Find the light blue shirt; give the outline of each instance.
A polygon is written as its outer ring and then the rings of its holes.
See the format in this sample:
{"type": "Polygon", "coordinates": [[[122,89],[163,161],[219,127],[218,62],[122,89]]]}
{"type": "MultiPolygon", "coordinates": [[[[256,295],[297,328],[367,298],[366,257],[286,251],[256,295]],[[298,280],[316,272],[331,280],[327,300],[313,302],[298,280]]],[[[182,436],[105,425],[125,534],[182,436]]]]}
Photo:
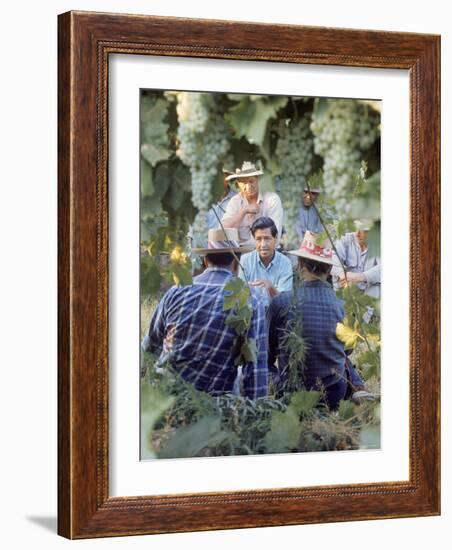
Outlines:
{"type": "Polygon", "coordinates": [[[272,260],[266,267],[262,262],[256,249],[252,252],[242,255],[240,262],[242,267],[239,272],[239,277],[244,280],[248,280],[248,282],[252,282],[256,280],[269,280],[275,288],[280,292],[292,290],[293,282],[293,275],[292,264],[290,260],[280,252],[276,251],[272,260]],[[247,276],[244,275],[243,270],[247,276]]]}

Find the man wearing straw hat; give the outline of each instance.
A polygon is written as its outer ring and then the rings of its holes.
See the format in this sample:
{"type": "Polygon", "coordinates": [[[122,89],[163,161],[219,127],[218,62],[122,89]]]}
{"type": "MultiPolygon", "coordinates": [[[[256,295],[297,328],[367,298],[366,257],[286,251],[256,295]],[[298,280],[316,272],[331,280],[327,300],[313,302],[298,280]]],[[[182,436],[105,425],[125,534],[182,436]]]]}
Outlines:
{"type": "Polygon", "coordinates": [[[222,220],[223,227],[237,228],[239,233],[240,243],[248,245],[255,245],[254,239],[251,233],[251,226],[256,219],[263,216],[271,218],[274,222],[277,228],[278,242],[281,235],[283,220],[283,209],[281,201],[278,195],[273,192],[269,192],[261,193],[259,189],[259,181],[258,177],[264,173],[251,162],[245,161],[241,168],[237,168],[234,174],[228,176],[226,179],[230,182],[236,181],[239,188],[240,192],[231,199],[222,220]]]}
{"type": "Polygon", "coordinates": [[[299,250],[293,250],[288,253],[298,257],[299,267],[303,280],[295,294],[285,292],[276,296],[270,304],[268,315],[270,323],[269,331],[270,363],[273,364],[277,356],[280,383],[283,388],[290,375],[290,369],[296,369],[303,386],[309,390],[324,390],[324,400],[331,410],[338,408],[341,399],[347,398],[352,392],[352,399],[370,399],[375,397],[365,390],[363,381],[351,363],[347,361],[344,345],[336,336],[337,324],[343,321],[345,314],[342,303],[337,299],[334,290],[327,280],[333,266],[339,265],[332,252],[331,243],[325,242],[319,245],[314,234],[307,232],[299,250]],[[302,334],[306,347],[303,364],[290,365],[288,349],[284,349],[284,336],[294,320],[302,318],[302,334]]]}
{"type": "Polygon", "coordinates": [[[380,264],[377,258],[369,256],[368,241],[368,234],[372,224],[367,220],[357,220],[355,223],[356,231],[347,233],[340,239],[336,241],[335,245],[337,253],[346,271],[345,275],[342,265],[333,267],[332,272],[333,281],[336,287],[344,286],[347,284],[354,284],[370,296],[376,298],[380,298],[380,285],[381,281],[380,264]]]}
{"type": "MultiPolygon", "coordinates": [[[[192,285],[171,287],[161,300],[151,320],[149,330],[142,343],[143,350],[160,353],[157,367],[169,365],[186,381],[192,384],[198,390],[217,395],[233,392],[238,370],[232,350],[237,333],[225,323],[229,312],[223,310],[226,285],[238,271],[238,261],[242,253],[251,251],[251,247],[244,247],[239,245],[237,229],[221,230],[209,230],[207,248],[194,248],[192,252],[205,256],[206,269],[202,274],[195,277],[192,285]]],[[[257,348],[257,360],[242,365],[242,385],[244,395],[252,399],[267,395],[268,385],[267,362],[267,331],[264,302],[256,290],[252,288],[250,302],[253,312],[248,337],[255,339],[257,348]]]]}

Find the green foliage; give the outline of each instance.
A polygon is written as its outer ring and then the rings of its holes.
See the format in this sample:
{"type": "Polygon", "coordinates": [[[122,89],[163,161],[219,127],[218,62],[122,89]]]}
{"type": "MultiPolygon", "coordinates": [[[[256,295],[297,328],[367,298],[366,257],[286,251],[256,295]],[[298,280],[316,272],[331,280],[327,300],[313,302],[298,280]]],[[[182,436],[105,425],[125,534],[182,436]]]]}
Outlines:
{"type": "Polygon", "coordinates": [[[293,394],[291,398],[290,405],[300,414],[306,414],[312,411],[319,402],[322,396],[322,392],[316,391],[309,391],[301,390],[293,394]]]}
{"type": "Polygon", "coordinates": [[[141,155],[153,168],[159,161],[168,159],[171,154],[168,133],[168,125],[165,121],[167,116],[168,104],[166,100],[155,96],[143,95],[141,101],[140,118],[141,140],[141,155]]]}
{"type": "Polygon", "coordinates": [[[245,137],[251,142],[260,145],[263,143],[266,131],[267,124],[270,119],[276,115],[277,111],[286,105],[288,98],[280,96],[251,96],[235,94],[230,94],[228,98],[239,102],[231,108],[225,117],[235,131],[238,138],[245,137]]]}
{"type": "Polygon", "coordinates": [[[155,452],[152,446],[151,439],[153,430],[156,423],[167,409],[174,403],[175,398],[167,395],[158,389],[143,381],[141,384],[141,390],[140,394],[141,400],[141,424],[140,428],[141,434],[141,459],[157,458],[155,452]]]}
{"type": "Polygon", "coordinates": [[[155,259],[146,253],[141,259],[141,280],[140,289],[142,295],[146,295],[155,294],[159,290],[162,279],[159,268],[155,259]]]}
{"type": "Polygon", "coordinates": [[[294,407],[289,406],[285,412],[274,412],[272,416],[270,431],[266,435],[264,441],[267,451],[273,453],[281,453],[295,451],[297,448],[301,433],[301,426],[298,415],[294,407]]]}
{"type": "Polygon", "coordinates": [[[178,456],[214,456],[256,454],[275,452],[295,452],[357,448],[358,444],[356,423],[360,425],[365,411],[355,419],[348,417],[347,422],[329,413],[325,407],[318,407],[321,392],[299,391],[279,399],[270,396],[256,400],[230,394],[214,397],[206,393],[195,390],[191,384],[185,382],[167,366],[164,373],[158,374],[151,368],[146,376],[147,384],[158,387],[159,391],[173,399],[171,406],[165,409],[164,414],[156,424],[152,434],[152,440],[157,458],[169,458],[178,456]]]}
{"type": "Polygon", "coordinates": [[[356,407],[352,401],[345,400],[341,400],[340,403],[339,407],[338,412],[339,417],[344,420],[348,420],[354,416],[355,416],[355,411],[356,407]]]}
{"type": "Polygon", "coordinates": [[[251,325],[252,313],[252,308],[249,302],[250,296],[250,289],[247,283],[238,277],[234,277],[225,285],[225,291],[223,311],[231,311],[226,319],[226,324],[235,330],[237,335],[232,352],[236,356],[234,361],[237,366],[252,362],[257,363],[257,347],[254,339],[248,337],[248,332],[251,325]]]}
{"type": "Polygon", "coordinates": [[[166,445],[159,454],[159,458],[185,458],[198,456],[202,450],[208,447],[214,448],[233,437],[231,433],[221,430],[221,420],[217,417],[203,417],[194,424],[176,429],[166,445]]]}

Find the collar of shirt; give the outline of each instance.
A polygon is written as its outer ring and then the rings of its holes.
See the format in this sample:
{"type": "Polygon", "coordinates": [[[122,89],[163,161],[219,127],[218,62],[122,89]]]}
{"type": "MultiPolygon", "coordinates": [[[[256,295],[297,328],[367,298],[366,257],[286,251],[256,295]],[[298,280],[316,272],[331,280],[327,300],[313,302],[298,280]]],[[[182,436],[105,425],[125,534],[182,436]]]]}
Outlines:
{"type": "Polygon", "coordinates": [[[360,251],[361,256],[364,256],[368,251],[368,246],[363,250],[361,247],[356,234],[355,232],[354,236],[355,242],[357,246],[359,251],[360,251]]]}
{"type": "MultiPolygon", "coordinates": [[[[257,204],[262,203],[264,202],[264,198],[263,194],[259,191],[257,200],[257,204]]],[[[244,200],[245,200],[247,204],[251,204],[249,202],[244,195],[240,192],[240,197],[244,200]]]]}
{"type": "Polygon", "coordinates": [[[256,249],[255,253],[257,254],[257,258],[258,262],[261,266],[263,269],[268,270],[273,266],[276,259],[276,250],[274,253],[273,257],[267,266],[263,263],[256,249]]]}
{"type": "Polygon", "coordinates": [[[216,272],[221,272],[226,274],[230,276],[232,276],[232,272],[229,270],[225,268],[217,267],[209,267],[205,269],[203,273],[216,272]]]}

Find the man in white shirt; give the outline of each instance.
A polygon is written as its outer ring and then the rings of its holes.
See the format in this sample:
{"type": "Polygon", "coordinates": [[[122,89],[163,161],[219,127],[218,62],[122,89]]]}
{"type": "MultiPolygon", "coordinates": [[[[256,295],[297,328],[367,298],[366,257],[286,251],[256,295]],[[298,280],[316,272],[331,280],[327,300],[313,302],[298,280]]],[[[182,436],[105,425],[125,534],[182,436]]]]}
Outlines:
{"type": "Polygon", "coordinates": [[[355,284],[368,295],[376,298],[380,298],[380,286],[381,280],[380,267],[380,263],[378,259],[374,257],[369,257],[367,237],[370,226],[367,222],[363,221],[356,222],[357,232],[347,233],[335,243],[336,251],[346,270],[346,275],[341,267],[334,267],[332,271],[333,281],[336,287],[345,286],[346,283],[351,284],[355,284]]]}
{"type": "Polygon", "coordinates": [[[278,195],[273,192],[260,193],[259,188],[259,181],[258,176],[263,174],[262,170],[256,168],[252,162],[245,161],[241,168],[236,169],[235,173],[227,177],[227,181],[236,181],[239,188],[239,193],[233,197],[228,204],[224,215],[222,219],[222,223],[225,228],[238,228],[240,245],[254,245],[255,241],[251,233],[251,226],[255,220],[263,216],[271,218],[275,223],[278,233],[278,244],[280,238],[283,222],[283,209],[281,201],[278,195]]]}

